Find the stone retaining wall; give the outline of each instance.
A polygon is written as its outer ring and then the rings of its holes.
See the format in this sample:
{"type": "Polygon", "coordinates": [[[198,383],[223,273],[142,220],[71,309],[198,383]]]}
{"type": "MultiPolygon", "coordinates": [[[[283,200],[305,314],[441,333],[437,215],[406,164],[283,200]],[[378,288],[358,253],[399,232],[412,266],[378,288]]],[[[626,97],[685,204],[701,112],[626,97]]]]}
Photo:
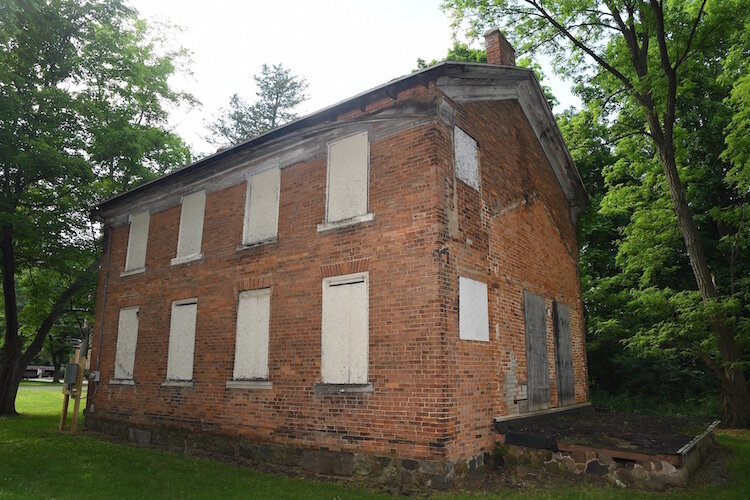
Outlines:
{"type": "Polygon", "coordinates": [[[262,470],[286,474],[301,474],[313,477],[324,476],[400,493],[414,493],[433,489],[442,490],[453,484],[467,473],[481,468],[489,458],[490,454],[484,453],[464,463],[440,462],[424,460],[400,459],[395,457],[322,449],[305,449],[258,443],[233,437],[178,430],[158,426],[147,427],[87,416],[85,422],[86,429],[141,445],[194,456],[204,456],[256,467],[262,470]]]}
{"type": "Polygon", "coordinates": [[[687,486],[690,475],[694,473],[712,451],[715,444],[713,433],[709,433],[702,438],[690,451],[683,455],[659,456],[645,457],[639,460],[631,460],[610,456],[606,450],[569,452],[565,451],[552,452],[545,450],[536,450],[516,451],[516,453],[533,453],[545,455],[545,466],[557,466],[562,470],[577,474],[590,474],[604,477],[612,483],[622,488],[631,487],[651,489],[660,491],[670,486],[687,486]]]}

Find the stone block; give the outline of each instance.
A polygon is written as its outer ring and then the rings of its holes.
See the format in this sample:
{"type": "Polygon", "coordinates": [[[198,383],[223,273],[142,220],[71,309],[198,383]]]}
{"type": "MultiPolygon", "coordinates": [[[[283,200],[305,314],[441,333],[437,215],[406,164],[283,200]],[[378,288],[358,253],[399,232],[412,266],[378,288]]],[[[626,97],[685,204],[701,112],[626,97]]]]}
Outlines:
{"type": "Polygon", "coordinates": [[[261,459],[260,448],[256,443],[249,441],[244,440],[239,442],[238,448],[238,452],[240,457],[248,460],[252,462],[256,462],[261,459]]]}
{"type": "Polygon", "coordinates": [[[559,462],[559,467],[564,471],[573,473],[576,472],[576,464],[573,459],[569,456],[564,456],[559,462]]]}
{"type": "Polygon", "coordinates": [[[604,475],[608,473],[608,468],[600,464],[598,460],[591,460],[587,462],[585,470],[587,473],[595,475],[604,475]]]}
{"type": "Polygon", "coordinates": [[[354,454],[352,465],[352,469],[353,475],[360,476],[369,476],[373,471],[373,462],[370,458],[365,455],[357,453],[358,454],[354,454]]]}
{"type": "Polygon", "coordinates": [[[146,429],[132,428],[132,427],[128,429],[128,440],[142,446],[146,446],[150,444],[151,440],[151,431],[146,429]]]}
{"type": "Polygon", "coordinates": [[[445,466],[441,463],[429,461],[420,461],[420,472],[421,472],[430,476],[441,476],[445,474],[445,466]]]}
{"type": "Polygon", "coordinates": [[[415,460],[407,459],[401,461],[401,463],[402,467],[406,469],[411,471],[416,470],[419,468],[419,464],[420,463],[415,460]]]}

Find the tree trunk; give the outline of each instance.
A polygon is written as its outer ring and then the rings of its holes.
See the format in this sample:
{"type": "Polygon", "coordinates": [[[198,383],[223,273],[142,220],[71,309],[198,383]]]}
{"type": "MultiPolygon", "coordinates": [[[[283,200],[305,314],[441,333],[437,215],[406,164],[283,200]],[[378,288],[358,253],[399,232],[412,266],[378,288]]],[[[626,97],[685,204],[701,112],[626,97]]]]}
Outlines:
{"type": "Polygon", "coordinates": [[[17,306],[15,288],[15,261],[13,235],[13,227],[9,222],[0,226],[0,246],[2,270],[3,290],[5,317],[5,333],[3,345],[0,349],[0,415],[16,415],[15,402],[18,387],[23,374],[22,357],[23,340],[18,333],[18,327],[17,306]]]}
{"type": "Polygon", "coordinates": [[[16,415],[16,397],[23,373],[25,367],[21,365],[21,345],[8,345],[7,339],[0,352],[0,415],[16,415]],[[14,353],[9,353],[10,350],[14,350],[14,353]]]}
{"type": "Polygon", "coordinates": [[[52,363],[54,367],[53,376],[53,382],[55,384],[60,382],[59,376],[62,363],[62,352],[56,352],[54,348],[54,344],[51,337],[49,337],[48,340],[50,352],[52,363]]]}
{"type": "MultiPolygon", "coordinates": [[[[690,263],[699,289],[705,303],[719,298],[719,294],[706,258],[701,237],[689,206],[677,171],[672,140],[665,138],[658,133],[654,133],[654,139],[667,182],[673,206],[684,240],[690,263]]],[[[735,340],[734,329],[729,326],[723,316],[712,318],[711,330],[716,339],[721,361],[721,388],[722,424],[727,427],[750,427],[750,395],[742,369],[735,366],[740,358],[740,352],[735,340]]],[[[653,123],[650,124],[652,131],[656,130],[653,123]]],[[[655,118],[651,115],[650,122],[655,118]]]]}

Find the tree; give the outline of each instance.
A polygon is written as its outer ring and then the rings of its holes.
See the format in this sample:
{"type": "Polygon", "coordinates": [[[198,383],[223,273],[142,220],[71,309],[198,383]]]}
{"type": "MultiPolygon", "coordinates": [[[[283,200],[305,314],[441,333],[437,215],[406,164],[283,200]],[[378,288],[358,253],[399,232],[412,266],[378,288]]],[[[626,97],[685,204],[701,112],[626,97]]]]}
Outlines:
{"type": "Polygon", "coordinates": [[[292,110],[308,98],[305,94],[308,84],[305,79],[291,74],[292,72],[281,64],[270,66],[263,64],[260,75],[254,75],[253,78],[258,89],[256,93],[257,99],[254,103],[248,103],[239,95],[235,93],[230,98],[228,108],[220,108],[218,116],[213,123],[207,124],[209,132],[208,141],[216,145],[235,145],[296,119],[298,115],[292,110]]]}
{"type": "MultiPolygon", "coordinates": [[[[533,0],[447,0],[444,5],[452,14],[456,27],[468,20],[473,32],[499,23],[523,51],[543,50],[553,56],[560,74],[589,84],[587,91],[600,94],[601,109],[617,122],[620,141],[630,142],[630,149],[648,153],[642,158],[641,179],[657,190],[667,193],[672,216],[661,210],[659,220],[651,219],[652,227],[673,227],[675,232],[663,231],[662,236],[676,235],[682,239],[685,255],[659,256],[661,263],[684,257],[692,273],[692,287],[698,288],[699,304],[683,283],[678,284],[687,294],[671,293],[671,308],[661,309],[661,313],[677,310],[684,312],[682,328],[689,332],[695,352],[715,371],[721,382],[721,401],[724,424],[731,426],[750,426],[750,397],[746,380],[747,362],[741,325],[747,306],[745,298],[735,295],[730,281],[712,272],[711,263],[720,260],[720,249],[706,246],[694,213],[695,207],[691,195],[691,172],[685,168],[686,158],[678,148],[684,131],[690,131],[689,109],[679,105],[683,95],[689,94],[711,61],[704,54],[718,52],[728,53],[727,42],[733,33],[742,32],[747,24],[748,4],[743,0],[721,2],[640,0],[560,0],[544,2],[533,0]],[[696,327],[704,329],[703,342],[695,344],[696,327]],[[656,177],[648,165],[658,165],[661,173],[656,177]]],[[[735,194],[728,204],[734,206],[743,204],[735,194]]],[[[655,203],[660,200],[645,198],[640,203],[655,203]]],[[[654,216],[657,212],[647,211],[643,216],[654,216]]],[[[634,256],[627,263],[640,261],[634,256]]]]}
{"type": "MultiPolygon", "coordinates": [[[[486,51],[483,49],[477,49],[469,47],[466,43],[455,41],[453,47],[449,49],[446,56],[443,60],[445,61],[464,62],[487,63],[486,51]]],[[[417,71],[439,63],[440,61],[434,59],[428,63],[423,58],[417,58],[417,71]]]]}
{"type": "Polygon", "coordinates": [[[60,318],[74,309],[91,309],[98,266],[98,229],[89,223],[88,210],[97,201],[154,177],[161,172],[190,161],[190,152],[181,139],[167,130],[165,103],[195,105],[192,96],[172,90],[167,81],[185,60],[186,52],[167,50],[136,13],[117,0],[16,0],[0,3],[0,221],[0,246],[3,288],[3,324],[0,352],[0,415],[15,415],[15,398],[25,366],[37,355],[60,318]]]}

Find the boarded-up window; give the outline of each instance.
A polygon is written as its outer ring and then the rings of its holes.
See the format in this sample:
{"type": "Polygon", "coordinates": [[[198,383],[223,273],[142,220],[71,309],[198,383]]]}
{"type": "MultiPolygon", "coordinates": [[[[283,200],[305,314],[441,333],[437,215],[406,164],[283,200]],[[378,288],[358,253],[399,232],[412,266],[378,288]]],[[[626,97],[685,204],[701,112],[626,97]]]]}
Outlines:
{"type": "Polygon", "coordinates": [[[489,341],[489,325],[487,284],[464,277],[459,277],[459,335],[460,339],[470,340],[489,341]]]}
{"type": "Polygon", "coordinates": [[[243,243],[248,244],[260,242],[277,236],[280,177],[280,168],[274,168],[252,175],[248,180],[244,224],[243,243]]]}
{"type": "Polygon", "coordinates": [[[262,289],[243,292],[239,295],[236,336],[235,355],[235,360],[233,376],[234,380],[249,380],[268,379],[268,356],[270,301],[270,289],[262,289]]]}
{"type": "Polygon", "coordinates": [[[564,406],[574,404],[575,400],[575,385],[572,358],[572,354],[569,307],[565,304],[554,301],[554,340],[558,395],[558,402],[559,406],[564,406]]]}
{"type": "Polygon", "coordinates": [[[368,272],[323,279],[322,308],[322,358],[321,362],[323,383],[338,384],[366,384],[368,375],[368,272]]]}
{"type": "Polygon", "coordinates": [[[114,374],[114,378],[118,380],[129,380],[133,379],[133,373],[139,321],[139,307],[124,308],[120,310],[119,319],[114,374]]]}
{"type": "Polygon", "coordinates": [[[369,145],[367,131],[328,144],[327,201],[326,222],[332,222],[339,221],[367,214],[368,208],[369,145]]]}
{"type": "Polygon", "coordinates": [[[455,173],[456,177],[475,189],[479,191],[478,145],[476,141],[459,127],[454,127],[454,151],[455,173]]]}
{"type": "Polygon", "coordinates": [[[197,298],[172,302],[172,309],[168,355],[167,380],[176,381],[188,381],[192,379],[197,307],[197,298]]]}
{"type": "Polygon", "coordinates": [[[528,405],[529,412],[550,408],[550,395],[549,372],[547,352],[547,341],[546,318],[545,298],[534,294],[528,291],[524,291],[524,310],[526,350],[528,405]]]}
{"type": "Polygon", "coordinates": [[[130,215],[129,220],[130,224],[125,269],[125,271],[133,271],[145,268],[145,263],[148,235],[149,229],[150,215],[148,211],[130,215]]]}
{"type": "Polygon", "coordinates": [[[183,260],[199,256],[201,252],[202,237],[204,220],[205,200],[206,198],[204,190],[184,197],[182,203],[179,232],[177,254],[176,258],[183,260]]]}

